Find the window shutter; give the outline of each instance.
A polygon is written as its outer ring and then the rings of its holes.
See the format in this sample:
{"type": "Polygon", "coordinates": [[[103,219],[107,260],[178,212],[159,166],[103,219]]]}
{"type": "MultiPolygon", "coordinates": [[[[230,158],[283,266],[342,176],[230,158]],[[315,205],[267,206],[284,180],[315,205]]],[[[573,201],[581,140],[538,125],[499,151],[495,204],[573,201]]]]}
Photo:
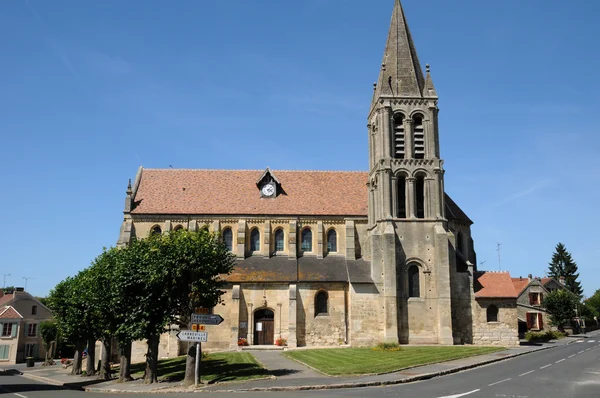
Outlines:
{"type": "Polygon", "coordinates": [[[528,313],[526,314],[527,322],[527,329],[529,330],[531,329],[533,325],[532,324],[532,315],[534,314],[528,313]]]}
{"type": "Polygon", "coordinates": [[[33,350],[33,357],[37,359],[39,359],[39,346],[40,345],[36,344],[32,346],[34,347],[33,350]]]}
{"type": "Polygon", "coordinates": [[[534,304],[533,294],[531,293],[529,293],[529,304],[532,305],[534,304]]]}
{"type": "Polygon", "coordinates": [[[543,317],[542,313],[538,313],[538,321],[539,329],[542,330],[543,328],[543,317]]]}
{"type": "Polygon", "coordinates": [[[2,335],[3,329],[3,324],[4,323],[0,322],[0,335],[2,335]]]}
{"type": "Polygon", "coordinates": [[[24,337],[27,337],[29,333],[29,326],[27,322],[26,322],[22,325],[24,326],[23,328],[24,332],[23,330],[24,337]]]}
{"type": "Polygon", "coordinates": [[[539,293],[539,304],[541,305],[543,301],[543,293],[539,293]]]}
{"type": "Polygon", "coordinates": [[[17,337],[17,335],[18,323],[13,323],[12,326],[12,333],[11,337],[17,337]]]}

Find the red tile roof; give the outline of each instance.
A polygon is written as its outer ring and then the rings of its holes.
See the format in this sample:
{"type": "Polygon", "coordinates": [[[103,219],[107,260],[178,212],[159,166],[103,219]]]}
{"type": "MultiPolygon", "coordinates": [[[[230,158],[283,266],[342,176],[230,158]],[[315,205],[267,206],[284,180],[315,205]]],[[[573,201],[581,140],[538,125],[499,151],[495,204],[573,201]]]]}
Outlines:
{"type": "Polygon", "coordinates": [[[529,278],[511,278],[515,289],[516,293],[520,295],[530,283],[529,278]]]}
{"type": "Polygon", "coordinates": [[[7,294],[1,297],[0,298],[0,306],[4,305],[9,302],[14,298],[13,294],[7,294]]]}
{"type": "Polygon", "coordinates": [[[513,282],[508,272],[497,272],[481,271],[479,272],[475,272],[474,276],[476,281],[475,286],[475,298],[515,298],[519,296],[515,290],[513,282]]]}
{"type": "Polygon", "coordinates": [[[135,204],[132,214],[210,214],[285,215],[312,215],[367,216],[368,196],[367,186],[368,174],[364,172],[322,171],[271,171],[281,183],[282,192],[274,199],[261,198],[256,183],[265,170],[200,170],[178,169],[143,169],[137,191],[134,198],[135,204]]]}
{"type": "Polygon", "coordinates": [[[9,306],[5,306],[4,308],[0,307],[0,319],[23,319],[22,315],[17,312],[13,307],[9,306]]]}

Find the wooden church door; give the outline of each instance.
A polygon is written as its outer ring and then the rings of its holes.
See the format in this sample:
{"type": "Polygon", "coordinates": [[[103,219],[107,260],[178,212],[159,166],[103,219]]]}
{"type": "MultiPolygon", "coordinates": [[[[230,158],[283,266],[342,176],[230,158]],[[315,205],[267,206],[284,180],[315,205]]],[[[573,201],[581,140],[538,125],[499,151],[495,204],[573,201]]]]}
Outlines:
{"type": "Polygon", "coordinates": [[[254,332],[254,345],[274,345],[274,314],[272,310],[267,309],[263,309],[256,312],[254,318],[254,332]]]}

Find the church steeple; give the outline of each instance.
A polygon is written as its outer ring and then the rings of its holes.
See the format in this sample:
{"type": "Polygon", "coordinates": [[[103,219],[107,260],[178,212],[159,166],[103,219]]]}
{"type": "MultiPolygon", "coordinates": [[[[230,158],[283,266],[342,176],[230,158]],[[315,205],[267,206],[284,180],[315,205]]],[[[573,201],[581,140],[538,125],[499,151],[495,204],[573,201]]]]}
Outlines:
{"type": "Polygon", "coordinates": [[[400,0],[395,0],[395,3],[380,73],[375,89],[371,111],[375,108],[378,100],[382,97],[422,98],[423,94],[423,90],[425,85],[425,81],[412,38],[400,0]]]}

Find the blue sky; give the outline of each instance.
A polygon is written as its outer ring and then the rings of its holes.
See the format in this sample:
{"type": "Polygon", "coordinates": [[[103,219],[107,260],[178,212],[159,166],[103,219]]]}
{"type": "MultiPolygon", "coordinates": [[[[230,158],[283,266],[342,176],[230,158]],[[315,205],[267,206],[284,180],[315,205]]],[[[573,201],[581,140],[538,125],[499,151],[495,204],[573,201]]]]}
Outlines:
{"type": "MultiPolygon", "coordinates": [[[[2,189],[0,193],[3,226],[0,230],[0,278],[7,273],[6,285],[24,285],[26,276],[30,293],[45,296],[57,282],[85,267],[106,247],[117,243],[128,178],[134,178],[138,167],[257,169],[366,170],[368,159],[366,118],[387,35],[393,0],[133,1],[110,0],[101,2],[17,0],[0,2],[0,114],[2,189]]],[[[403,4],[422,64],[429,63],[440,100],[441,151],[446,170],[446,190],[474,221],[473,233],[481,269],[499,270],[496,243],[501,242],[501,268],[515,276],[544,275],[556,243],[563,242],[577,262],[586,296],[600,288],[599,248],[595,228],[598,223],[600,132],[598,119],[600,54],[597,33],[598,1],[518,0],[491,1],[471,0],[403,0],[403,4]]]]}

